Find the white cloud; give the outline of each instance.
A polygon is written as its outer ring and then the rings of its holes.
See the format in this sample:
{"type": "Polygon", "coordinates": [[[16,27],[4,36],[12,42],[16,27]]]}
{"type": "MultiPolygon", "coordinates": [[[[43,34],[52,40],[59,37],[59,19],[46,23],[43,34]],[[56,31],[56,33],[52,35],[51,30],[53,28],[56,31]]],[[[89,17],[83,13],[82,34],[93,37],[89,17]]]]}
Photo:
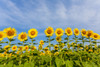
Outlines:
{"type": "Polygon", "coordinates": [[[99,10],[100,4],[100,0],[71,0],[69,3],[69,5],[66,5],[66,2],[68,1],[60,1],[60,0],[55,3],[52,3],[54,5],[51,10],[51,4],[50,2],[48,5],[47,0],[37,1],[36,2],[32,0],[27,1],[23,0],[22,1],[23,6],[19,7],[18,5],[20,4],[10,1],[12,0],[3,0],[1,1],[0,1],[4,6],[1,5],[0,10],[0,17],[1,23],[0,21],[1,25],[0,26],[13,26],[13,24],[16,28],[16,26],[22,28],[45,28],[49,26],[51,26],[55,28],[60,27],[64,28],[69,27],[76,28],[74,27],[82,28],[91,29],[95,31],[96,32],[100,33],[99,30],[100,26],[99,28],[100,20],[100,8],[99,10]]]}

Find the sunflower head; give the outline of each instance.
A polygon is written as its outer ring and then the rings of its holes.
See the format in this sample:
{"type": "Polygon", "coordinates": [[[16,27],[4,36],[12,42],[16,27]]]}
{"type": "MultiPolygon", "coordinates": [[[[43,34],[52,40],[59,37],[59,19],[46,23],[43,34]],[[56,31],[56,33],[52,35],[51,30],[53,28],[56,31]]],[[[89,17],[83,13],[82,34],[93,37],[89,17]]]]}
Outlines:
{"type": "Polygon", "coordinates": [[[18,51],[23,51],[24,50],[23,46],[20,46],[18,49],[18,51]]]}
{"type": "Polygon", "coordinates": [[[93,50],[91,49],[87,50],[90,52],[93,52],[93,50]]]}
{"type": "Polygon", "coordinates": [[[65,44],[63,43],[59,46],[62,48],[63,48],[65,44]]]}
{"type": "Polygon", "coordinates": [[[51,55],[51,52],[50,51],[46,51],[45,54],[47,55],[51,55]]]}
{"type": "Polygon", "coordinates": [[[99,34],[95,33],[93,33],[93,37],[92,35],[93,39],[97,40],[98,38],[99,40],[99,34]]]}
{"type": "Polygon", "coordinates": [[[29,47],[30,46],[25,45],[27,46],[24,46],[24,50],[28,51],[29,47]]]}
{"type": "Polygon", "coordinates": [[[5,45],[7,46],[4,46],[4,50],[9,51],[10,50],[10,46],[9,45],[5,45]]]}
{"type": "Polygon", "coordinates": [[[34,38],[38,35],[38,31],[35,29],[33,28],[28,31],[28,35],[30,38],[34,38]]]}
{"type": "Polygon", "coordinates": [[[87,44],[85,47],[87,50],[89,48],[87,44]]]}
{"type": "Polygon", "coordinates": [[[33,51],[37,48],[35,46],[32,46],[31,50],[33,51]]]}
{"type": "Polygon", "coordinates": [[[71,36],[73,33],[70,27],[69,27],[65,29],[65,33],[67,36],[71,36]]]}
{"type": "Polygon", "coordinates": [[[54,48],[56,50],[58,50],[58,45],[55,45],[54,48]]]}
{"type": "Polygon", "coordinates": [[[16,30],[16,29],[10,27],[8,28],[7,28],[3,30],[5,33],[8,39],[11,39],[13,38],[17,35],[16,32],[17,34],[16,30]]]}
{"type": "Polygon", "coordinates": [[[86,37],[89,38],[90,37],[91,39],[93,35],[93,31],[92,30],[88,30],[87,33],[86,37]]]}
{"type": "Polygon", "coordinates": [[[23,41],[27,40],[27,36],[26,32],[23,32],[18,35],[18,39],[21,41],[23,41]]]}
{"type": "Polygon", "coordinates": [[[44,41],[42,40],[40,40],[40,45],[44,45],[44,41]]]}
{"type": "Polygon", "coordinates": [[[38,48],[40,50],[44,47],[40,44],[38,48]]]}
{"type": "Polygon", "coordinates": [[[48,27],[48,29],[47,27],[45,31],[44,31],[47,37],[48,36],[53,36],[54,32],[53,28],[52,27],[48,27]]]}
{"type": "Polygon", "coordinates": [[[54,55],[54,56],[59,55],[59,52],[55,52],[54,55]]]}
{"type": "Polygon", "coordinates": [[[57,42],[61,42],[61,40],[62,40],[60,36],[57,36],[56,39],[57,42]]]}
{"type": "Polygon", "coordinates": [[[63,36],[64,31],[63,30],[62,28],[57,28],[55,32],[56,36],[63,36]]]}
{"type": "Polygon", "coordinates": [[[40,55],[41,57],[41,55],[45,55],[45,53],[41,52],[40,55]]]}
{"type": "Polygon", "coordinates": [[[81,31],[81,35],[84,36],[86,36],[87,32],[85,29],[82,29],[81,31]]]}
{"type": "Polygon", "coordinates": [[[45,47],[44,50],[46,53],[48,51],[48,47],[45,47]]]}
{"type": "Polygon", "coordinates": [[[5,55],[0,53],[0,57],[4,57],[5,55]]]}
{"type": "Polygon", "coordinates": [[[12,46],[12,50],[15,51],[17,50],[17,46],[13,45],[15,46],[12,46]]]}
{"type": "Polygon", "coordinates": [[[6,34],[2,31],[0,31],[0,41],[2,41],[6,36],[6,34]]]}
{"type": "Polygon", "coordinates": [[[74,35],[77,36],[81,33],[80,32],[78,28],[75,28],[74,31],[74,35]]]}

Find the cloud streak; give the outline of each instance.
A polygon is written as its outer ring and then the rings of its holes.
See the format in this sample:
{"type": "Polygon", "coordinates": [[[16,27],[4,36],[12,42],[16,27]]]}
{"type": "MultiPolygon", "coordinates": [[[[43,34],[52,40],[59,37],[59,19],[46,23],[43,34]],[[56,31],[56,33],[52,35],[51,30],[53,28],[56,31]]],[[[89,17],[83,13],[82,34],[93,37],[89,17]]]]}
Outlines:
{"type": "Polygon", "coordinates": [[[82,1],[78,0],[65,0],[59,1],[61,0],[55,0],[55,2],[52,1],[54,0],[49,1],[45,0],[41,0],[41,2],[38,0],[28,0],[30,1],[23,0],[19,1],[13,0],[1,0],[0,3],[0,26],[5,27],[10,27],[8,26],[19,28],[23,28],[21,29],[28,28],[26,29],[31,28],[43,29],[49,26],[51,26],[55,28],[60,27],[64,28],[68,27],[72,27],[73,28],[78,27],[80,29],[82,28],[91,29],[98,33],[100,33],[99,30],[100,26],[99,28],[100,21],[99,23],[100,19],[99,20],[100,16],[100,8],[99,10],[100,4],[100,0],[95,0],[97,1],[91,0],[86,0],[82,1]]]}

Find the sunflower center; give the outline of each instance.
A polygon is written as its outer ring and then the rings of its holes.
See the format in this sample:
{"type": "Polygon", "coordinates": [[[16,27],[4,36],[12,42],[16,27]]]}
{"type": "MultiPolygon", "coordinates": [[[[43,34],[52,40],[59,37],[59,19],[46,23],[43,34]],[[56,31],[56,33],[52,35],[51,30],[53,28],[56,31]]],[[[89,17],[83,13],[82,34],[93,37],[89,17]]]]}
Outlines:
{"type": "Polygon", "coordinates": [[[25,39],[26,37],[25,33],[24,35],[23,33],[21,36],[21,39],[25,39]]]}
{"type": "Polygon", "coordinates": [[[88,32],[88,36],[91,36],[93,34],[90,32],[88,32]]]}
{"type": "Polygon", "coordinates": [[[57,34],[61,34],[62,33],[59,29],[57,32],[57,34]]]}
{"type": "Polygon", "coordinates": [[[32,50],[36,49],[34,48],[33,46],[32,50]]]}
{"type": "Polygon", "coordinates": [[[19,49],[20,50],[22,50],[21,46],[19,49]]]}
{"type": "Polygon", "coordinates": [[[25,49],[28,49],[28,47],[25,47],[25,49]]]}
{"type": "Polygon", "coordinates": [[[79,33],[77,29],[75,32],[77,35],[79,33]]]}
{"type": "Polygon", "coordinates": [[[59,38],[61,37],[57,37],[57,40],[61,39],[59,38]]]}
{"type": "Polygon", "coordinates": [[[35,31],[31,31],[31,35],[35,35],[35,31]]]}
{"type": "Polygon", "coordinates": [[[42,44],[45,42],[41,41],[41,45],[42,44]]]}
{"type": "Polygon", "coordinates": [[[52,33],[52,30],[48,29],[50,30],[47,30],[47,33],[50,34],[52,33]]]}
{"type": "Polygon", "coordinates": [[[45,48],[45,51],[48,51],[48,48],[45,48]]]}
{"type": "Polygon", "coordinates": [[[0,34],[0,38],[2,38],[2,34],[0,34]]]}
{"type": "Polygon", "coordinates": [[[95,35],[93,36],[96,38],[99,36],[95,35]]]}
{"type": "Polygon", "coordinates": [[[58,48],[58,46],[55,46],[55,48],[58,48]]]}
{"type": "Polygon", "coordinates": [[[82,31],[83,34],[86,34],[86,31],[82,31]]]}
{"type": "Polygon", "coordinates": [[[16,49],[16,47],[13,47],[13,49],[16,49]]]}
{"type": "Polygon", "coordinates": [[[8,36],[13,36],[14,35],[14,31],[13,30],[9,30],[7,33],[8,36]]]}
{"type": "Polygon", "coordinates": [[[71,30],[67,30],[67,33],[70,34],[71,32],[71,30]]]}

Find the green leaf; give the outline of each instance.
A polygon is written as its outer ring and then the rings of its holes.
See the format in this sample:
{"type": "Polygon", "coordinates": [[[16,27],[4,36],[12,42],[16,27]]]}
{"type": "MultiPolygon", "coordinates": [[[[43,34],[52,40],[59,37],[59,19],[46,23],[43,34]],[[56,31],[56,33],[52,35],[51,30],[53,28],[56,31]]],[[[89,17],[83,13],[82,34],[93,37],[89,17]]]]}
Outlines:
{"type": "Polygon", "coordinates": [[[68,61],[64,62],[66,63],[66,67],[73,67],[73,61],[66,60],[68,61]]]}
{"type": "Polygon", "coordinates": [[[62,67],[60,66],[64,63],[63,62],[61,59],[57,58],[55,60],[57,67],[62,67]]]}

